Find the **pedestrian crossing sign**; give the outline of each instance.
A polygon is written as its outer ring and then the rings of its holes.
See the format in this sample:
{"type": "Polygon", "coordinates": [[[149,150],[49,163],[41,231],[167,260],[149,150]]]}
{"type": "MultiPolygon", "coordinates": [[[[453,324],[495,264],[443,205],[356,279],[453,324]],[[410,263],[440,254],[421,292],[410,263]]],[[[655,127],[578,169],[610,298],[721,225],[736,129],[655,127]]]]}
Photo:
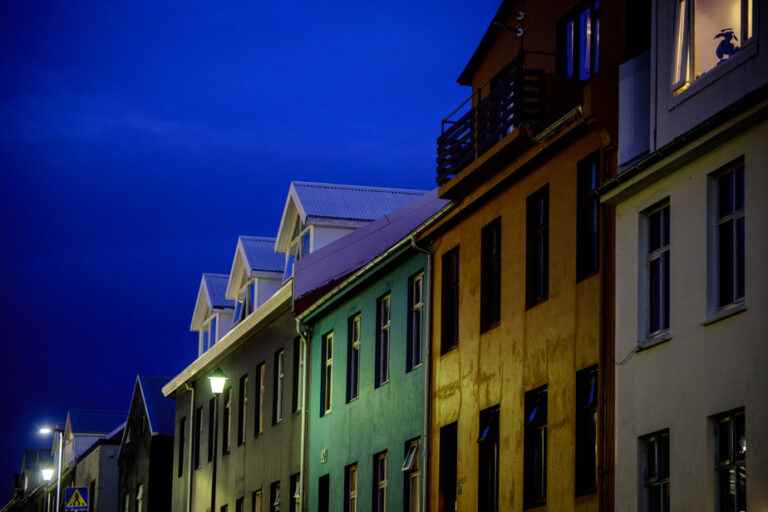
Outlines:
{"type": "Polygon", "coordinates": [[[87,512],[88,508],[88,491],[87,487],[67,487],[65,490],[65,511],[70,512],[87,512]]]}

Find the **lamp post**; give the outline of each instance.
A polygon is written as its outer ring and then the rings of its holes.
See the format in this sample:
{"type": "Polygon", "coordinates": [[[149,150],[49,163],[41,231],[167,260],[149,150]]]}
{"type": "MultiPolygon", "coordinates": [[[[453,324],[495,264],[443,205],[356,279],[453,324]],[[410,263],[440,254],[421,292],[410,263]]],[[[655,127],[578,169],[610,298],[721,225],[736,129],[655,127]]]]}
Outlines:
{"type": "MultiPolygon", "coordinates": [[[[39,434],[44,435],[49,435],[55,432],[59,435],[57,468],[56,472],[57,476],[55,511],[59,512],[60,508],[61,477],[63,448],[63,429],[52,427],[48,427],[44,426],[39,429],[39,434]]],[[[47,481],[52,478],[52,469],[47,468],[43,470],[43,478],[47,481]],[[49,478],[45,478],[47,474],[49,478]]]]}
{"type": "Polygon", "coordinates": [[[211,502],[211,512],[215,512],[216,490],[217,457],[218,445],[218,397],[223,391],[226,384],[227,378],[223,371],[219,368],[212,373],[209,377],[209,381],[214,398],[214,421],[213,444],[213,458],[212,479],[211,502]]]}

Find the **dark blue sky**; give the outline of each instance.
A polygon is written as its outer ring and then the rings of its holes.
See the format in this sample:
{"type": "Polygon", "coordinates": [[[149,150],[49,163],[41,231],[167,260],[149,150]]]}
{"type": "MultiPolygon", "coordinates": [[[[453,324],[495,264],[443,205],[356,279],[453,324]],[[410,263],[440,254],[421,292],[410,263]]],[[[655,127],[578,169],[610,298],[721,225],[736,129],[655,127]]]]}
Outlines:
{"type": "Polygon", "coordinates": [[[0,410],[0,499],[4,499],[23,447],[41,442],[31,433],[39,419],[61,420],[68,408],[127,409],[135,373],[172,376],[195,357],[196,341],[187,329],[201,272],[228,272],[238,234],[274,235],[289,181],[294,179],[427,188],[434,184],[434,145],[441,119],[468,93],[454,82],[496,9],[498,0],[397,0],[389,2],[228,2],[225,8],[210,2],[103,1],[49,2],[25,1],[0,2],[0,250],[2,256],[0,410]]]}

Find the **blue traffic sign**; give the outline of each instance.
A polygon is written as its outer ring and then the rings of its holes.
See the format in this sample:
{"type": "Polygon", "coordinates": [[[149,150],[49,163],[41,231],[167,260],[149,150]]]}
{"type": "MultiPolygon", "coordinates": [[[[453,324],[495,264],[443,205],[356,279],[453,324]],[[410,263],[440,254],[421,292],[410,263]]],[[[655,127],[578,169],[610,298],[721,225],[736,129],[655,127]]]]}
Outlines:
{"type": "Polygon", "coordinates": [[[67,487],[65,490],[64,510],[68,512],[88,512],[88,487],[67,487]]]}

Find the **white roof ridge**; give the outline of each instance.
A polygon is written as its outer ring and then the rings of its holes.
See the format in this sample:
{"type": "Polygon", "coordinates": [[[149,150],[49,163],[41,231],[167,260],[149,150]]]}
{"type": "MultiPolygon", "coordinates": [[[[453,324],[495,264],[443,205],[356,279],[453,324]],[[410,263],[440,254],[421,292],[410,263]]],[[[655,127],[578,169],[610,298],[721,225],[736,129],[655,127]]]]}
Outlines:
{"type": "Polygon", "coordinates": [[[422,194],[428,192],[430,190],[409,188],[390,187],[371,185],[360,185],[336,183],[322,182],[292,181],[292,185],[305,186],[309,186],[319,188],[334,188],[352,190],[362,190],[373,191],[392,192],[412,194],[422,194]]]}

